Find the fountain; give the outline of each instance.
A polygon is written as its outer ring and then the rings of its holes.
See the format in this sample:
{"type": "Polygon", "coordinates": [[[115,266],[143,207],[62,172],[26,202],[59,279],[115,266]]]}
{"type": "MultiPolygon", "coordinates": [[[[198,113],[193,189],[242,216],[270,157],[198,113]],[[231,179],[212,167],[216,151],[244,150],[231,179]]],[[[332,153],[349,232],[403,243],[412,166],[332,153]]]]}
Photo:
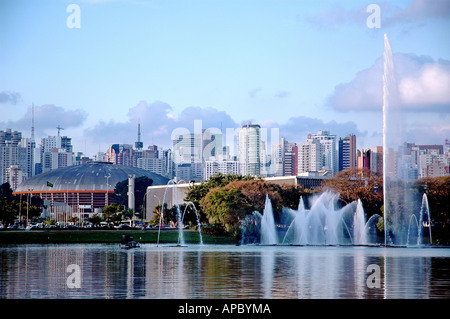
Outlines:
{"type": "Polygon", "coordinates": [[[275,245],[279,243],[277,238],[275,222],[274,221],[273,210],[270,199],[266,194],[265,205],[261,222],[261,243],[268,245],[275,245]]]}
{"type": "MultiPolygon", "coordinates": [[[[403,146],[405,141],[405,128],[403,123],[406,115],[402,110],[397,87],[393,57],[389,39],[385,33],[384,39],[383,102],[383,177],[385,245],[402,246],[418,245],[422,244],[423,233],[426,227],[428,229],[431,243],[431,236],[429,212],[428,208],[424,208],[424,200],[422,200],[422,208],[418,218],[414,212],[417,212],[419,204],[419,199],[414,193],[410,184],[410,179],[408,172],[408,161],[403,150],[403,146]],[[423,215],[426,215],[427,221],[423,221],[423,215]]],[[[427,202],[425,193],[424,195],[425,202],[427,202]]]]}
{"type": "Polygon", "coordinates": [[[189,201],[186,206],[183,213],[182,220],[183,221],[184,221],[184,217],[187,209],[190,205],[193,208],[196,216],[197,226],[199,235],[200,243],[202,246],[203,242],[201,231],[201,226],[198,213],[196,208],[193,202],[189,201]]]}
{"type": "Polygon", "coordinates": [[[422,199],[422,203],[420,213],[420,222],[419,226],[423,227],[422,228],[422,232],[421,230],[419,237],[420,241],[419,244],[425,244],[424,239],[427,238],[426,233],[428,230],[428,244],[432,244],[431,223],[430,212],[429,208],[428,199],[426,193],[424,193],[422,199]]]}
{"type": "Polygon", "coordinates": [[[354,240],[354,244],[362,245],[366,245],[367,243],[367,239],[366,218],[365,213],[360,199],[358,199],[357,203],[356,212],[353,220],[354,234],[353,238],[354,240]]]}
{"type": "MultiPolygon", "coordinates": [[[[181,210],[179,204],[176,204],[177,218],[177,224],[179,236],[178,237],[178,246],[185,246],[183,231],[183,224],[184,216],[188,207],[189,206],[193,207],[195,214],[196,214],[198,231],[199,231],[200,244],[203,244],[203,239],[202,239],[200,223],[198,214],[195,206],[192,202],[188,202],[183,214],[181,214],[181,210]]],[[[175,187],[175,180],[169,180],[166,188],[164,192],[159,224],[157,242],[157,246],[159,246],[161,227],[164,211],[164,203],[166,203],[166,194],[168,189],[171,184],[173,193],[172,197],[175,203],[178,203],[178,199],[177,194],[175,187]]]]}
{"type": "Polygon", "coordinates": [[[312,199],[311,209],[307,209],[302,197],[296,210],[284,207],[279,215],[279,223],[275,224],[271,202],[267,195],[262,216],[257,210],[242,221],[242,244],[285,245],[366,245],[379,244],[373,234],[376,230],[376,223],[381,216],[374,214],[367,222],[362,202],[358,200],[348,204],[341,208],[338,207],[339,194],[332,191],[326,191],[312,199]],[[279,242],[278,238],[283,238],[279,242]]]}

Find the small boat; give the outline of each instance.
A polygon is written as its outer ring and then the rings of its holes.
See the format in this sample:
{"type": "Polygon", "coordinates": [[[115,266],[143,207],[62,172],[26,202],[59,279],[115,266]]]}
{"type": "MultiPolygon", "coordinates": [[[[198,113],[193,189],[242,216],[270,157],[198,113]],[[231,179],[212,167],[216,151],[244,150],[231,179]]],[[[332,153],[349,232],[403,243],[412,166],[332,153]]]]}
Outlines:
{"type": "Polygon", "coordinates": [[[129,235],[122,235],[121,240],[121,248],[124,249],[139,248],[140,246],[140,244],[138,242],[134,241],[133,237],[129,235]]]}

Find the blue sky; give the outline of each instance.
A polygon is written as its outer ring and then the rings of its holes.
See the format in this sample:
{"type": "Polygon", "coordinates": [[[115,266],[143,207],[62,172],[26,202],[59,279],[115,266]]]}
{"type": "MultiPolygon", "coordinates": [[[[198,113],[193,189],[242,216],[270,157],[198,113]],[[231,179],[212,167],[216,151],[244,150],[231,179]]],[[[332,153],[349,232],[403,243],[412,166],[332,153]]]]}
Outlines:
{"type": "Polygon", "coordinates": [[[340,137],[350,133],[357,134],[358,147],[376,146],[382,143],[381,85],[383,34],[388,34],[394,54],[399,86],[409,127],[408,142],[442,144],[450,135],[450,44],[448,37],[450,26],[450,0],[369,1],[229,0],[118,1],[97,0],[86,1],[43,0],[35,1],[1,0],[0,8],[0,129],[21,130],[25,136],[30,136],[31,104],[35,104],[35,131],[38,138],[56,134],[58,124],[65,128],[63,134],[73,138],[74,149],[92,155],[99,150],[104,152],[111,143],[133,143],[137,137],[137,124],[140,120],[144,145],[153,144],[170,147],[170,134],[176,128],[185,127],[192,131],[194,120],[202,120],[203,127],[237,127],[242,123],[251,121],[269,128],[279,128],[280,134],[293,142],[303,142],[308,134],[324,128],[340,137]],[[371,29],[365,24],[369,14],[365,8],[372,3],[380,5],[381,27],[371,29]],[[65,22],[70,14],[65,9],[72,3],[80,6],[80,28],[69,28],[65,22]]]}

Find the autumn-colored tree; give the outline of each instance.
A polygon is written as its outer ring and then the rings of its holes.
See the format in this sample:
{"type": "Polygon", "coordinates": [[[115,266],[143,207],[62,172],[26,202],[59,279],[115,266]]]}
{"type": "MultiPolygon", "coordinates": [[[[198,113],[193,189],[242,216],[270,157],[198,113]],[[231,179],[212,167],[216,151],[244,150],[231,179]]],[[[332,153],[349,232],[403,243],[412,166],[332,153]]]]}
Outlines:
{"type": "Polygon", "coordinates": [[[361,169],[347,169],[340,172],[333,177],[326,180],[322,186],[321,190],[327,189],[331,188],[340,194],[340,200],[344,206],[345,205],[357,200],[360,199],[364,207],[368,219],[369,217],[376,213],[382,215],[381,208],[383,204],[383,181],[382,176],[375,174],[374,175],[370,169],[359,170],[361,169]]]}
{"type": "Polygon", "coordinates": [[[449,244],[450,242],[450,176],[443,176],[445,177],[427,178],[423,178],[416,181],[412,184],[417,188],[417,193],[420,194],[426,193],[428,200],[430,212],[430,216],[434,227],[433,228],[434,233],[432,241],[443,244],[449,244]]]}

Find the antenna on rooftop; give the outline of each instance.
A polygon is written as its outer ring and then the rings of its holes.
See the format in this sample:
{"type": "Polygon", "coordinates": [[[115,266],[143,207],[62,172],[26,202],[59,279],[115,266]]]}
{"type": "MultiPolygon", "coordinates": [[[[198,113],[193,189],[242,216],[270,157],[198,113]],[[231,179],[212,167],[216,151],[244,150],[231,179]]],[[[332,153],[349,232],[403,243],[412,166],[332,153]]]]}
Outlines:
{"type": "Polygon", "coordinates": [[[56,127],[58,131],[58,136],[60,136],[60,130],[64,130],[64,128],[63,128],[59,125],[56,127]]]}
{"type": "Polygon", "coordinates": [[[32,103],[32,119],[31,134],[31,139],[34,141],[35,136],[34,131],[34,103],[32,103]]]}
{"type": "Polygon", "coordinates": [[[140,119],[138,122],[138,140],[139,141],[135,142],[135,148],[139,150],[141,150],[143,147],[143,142],[141,142],[141,138],[140,123],[140,119]]]}

